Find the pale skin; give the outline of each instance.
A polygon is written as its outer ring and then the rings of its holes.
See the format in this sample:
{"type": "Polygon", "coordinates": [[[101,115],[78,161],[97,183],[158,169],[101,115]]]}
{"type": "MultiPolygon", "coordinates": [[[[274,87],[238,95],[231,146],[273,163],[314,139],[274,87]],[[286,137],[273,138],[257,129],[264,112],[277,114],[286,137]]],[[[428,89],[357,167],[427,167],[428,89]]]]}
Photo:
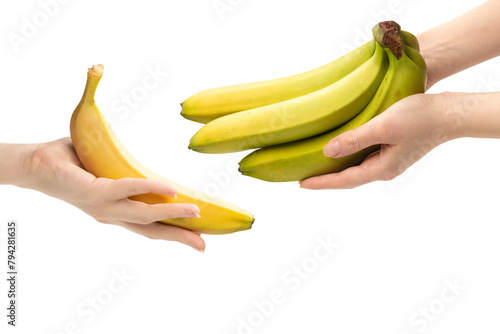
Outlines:
{"type": "MultiPolygon", "coordinates": [[[[310,189],[333,189],[352,188],[378,180],[391,180],[402,173],[435,147],[449,140],[462,137],[491,138],[500,138],[500,92],[486,93],[453,93],[448,92],[439,94],[417,94],[404,99],[393,105],[383,113],[358,128],[346,132],[332,139],[324,148],[325,155],[333,158],[347,156],[372,145],[381,144],[381,149],[368,157],[358,166],[349,168],[341,172],[314,177],[301,181],[300,187],[310,189]]],[[[500,55],[500,23],[499,19],[500,7],[500,0],[491,0],[451,21],[417,35],[422,53],[428,68],[428,80],[427,89],[441,80],[465,69],[500,55]]]]}

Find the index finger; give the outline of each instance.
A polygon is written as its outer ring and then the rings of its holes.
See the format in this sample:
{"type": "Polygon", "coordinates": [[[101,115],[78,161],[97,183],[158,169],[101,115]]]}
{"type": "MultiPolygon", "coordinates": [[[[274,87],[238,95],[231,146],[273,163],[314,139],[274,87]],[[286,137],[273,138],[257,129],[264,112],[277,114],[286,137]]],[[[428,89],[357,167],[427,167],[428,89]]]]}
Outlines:
{"type": "Polygon", "coordinates": [[[107,197],[111,200],[118,200],[141,194],[152,193],[164,194],[175,198],[177,194],[177,190],[174,186],[162,181],[158,180],[147,179],[127,178],[122,178],[111,182],[109,193],[107,197]]]}

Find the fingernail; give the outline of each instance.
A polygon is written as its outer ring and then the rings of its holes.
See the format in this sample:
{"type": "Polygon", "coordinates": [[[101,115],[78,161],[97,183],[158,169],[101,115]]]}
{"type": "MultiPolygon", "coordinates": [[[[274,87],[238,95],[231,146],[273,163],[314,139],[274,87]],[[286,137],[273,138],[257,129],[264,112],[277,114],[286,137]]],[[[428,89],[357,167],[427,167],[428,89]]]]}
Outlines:
{"type": "Polygon", "coordinates": [[[193,247],[193,249],[194,249],[199,252],[203,254],[205,254],[205,250],[200,248],[193,247]]]}
{"type": "Polygon", "coordinates": [[[324,153],[327,157],[331,157],[333,158],[340,154],[340,146],[338,141],[332,141],[326,145],[324,149],[324,153]]]}
{"type": "Polygon", "coordinates": [[[194,211],[196,212],[192,212],[189,216],[186,217],[199,218],[201,217],[200,212],[194,211]]]}

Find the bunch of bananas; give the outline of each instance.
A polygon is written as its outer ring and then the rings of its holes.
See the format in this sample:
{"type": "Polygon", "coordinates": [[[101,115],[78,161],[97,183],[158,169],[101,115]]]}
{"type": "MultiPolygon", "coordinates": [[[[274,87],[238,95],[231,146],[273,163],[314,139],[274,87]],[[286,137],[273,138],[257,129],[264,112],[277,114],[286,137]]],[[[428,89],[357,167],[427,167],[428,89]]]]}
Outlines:
{"type": "Polygon", "coordinates": [[[370,147],[347,157],[331,159],[323,155],[323,147],[335,136],[360,126],[379,114],[396,102],[410,95],[424,92],[427,78],[426,64],[419,52],[419,45],[415,36],[401,29],[393,20],[376,24],[373,30],[374,39],[355,50],[324,66],[305,73],[274,80],[209,89],[194,95],[183,102],[181,115],[188,119],[205,124],[190,140],[189,148],[201,153],[225,153],[256,149],[240,162],[240,172],[245,175],[272,182],[298,181],[314,176],[340,171],[362,162],[366,156],[377,150],[378,146],[370,147]]]}
{"type": "Polygon", "coordinates": [[[94,97],[98,85],[103,73],[103,65],[96,65],[89,69],[87,76],[87,81],[84,93],[82,98],[72,115],[70,126],[71,138],[78,156],[86,170],[97,177],[103,177],[112,179],[129,178],[143,178],[160,180],[174,185],[178,192],[176,198],[161,194],[144,194],[131,197],[131,199],[149,204],[168,203],[193,203],[199,207],[201,218],[173,218],[160,221],[162,223],[177,226],[194,231],[207,234],[224,234],[251,229],[254,219],[251,214],[224,200],[176,184],[152,172],[142,165],[130,154],[119,140],[95,102],[94,97]]]}

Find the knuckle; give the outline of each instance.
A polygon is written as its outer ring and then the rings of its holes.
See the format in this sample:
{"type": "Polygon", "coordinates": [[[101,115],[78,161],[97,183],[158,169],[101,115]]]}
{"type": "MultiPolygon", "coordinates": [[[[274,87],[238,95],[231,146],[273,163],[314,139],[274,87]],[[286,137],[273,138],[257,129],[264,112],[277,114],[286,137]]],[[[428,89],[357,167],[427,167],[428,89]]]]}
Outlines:
{"type": "Polygon", "coordinates": [[[128,197],[138,193],[140,187],[139,186],[137,181],[133,179],[127,179],[122,182],[126,182],[128,186],[126,192],[125,196],[128,197]]]}
{"type": "Polygon", "coordinates": [[[382,114],[376,117],[370,121],[370,135],[377,139],[381,144],[393,141],[396,136],[397,138],[397,132],[400,127],[395,125],[395,121],[393,117],[389,117],[391,113],[387,112],[386,114],[382,114]]]}
{"type": "Polygon", "coordinates": [[[151,215],[147,214],[139,214],[134,218],[134,222],[141,225],[147,225],[153,223],[155,220],[151,218],[151,215]]]}
{"type": "Polygon", "coordinates": [[[391,127],[389,125],[386,119],[381,117],[375,120],[377,121],[372,123],[372,133],[378,138],[385,138],[390,132],[391,127]]]}
{"type": "Polygon", "coordinates": [[[144,225],[152,223],[156,220],[154,216],[154,212],[152,208],[148,205],[142,202],[128,200],[129,203],[132,207],[133,212],[135,213],[135,217],[134,221],[139,224],[143,224],[144,225]]]}
{"type": "Polygon", "coordinates": [[[360,144],[359,140],[357,136],[350,135],[345,138],[345,143],[346,147],[349,152],[358,151],[360,148],[360,144]]]}
{"type": "Polygon", "coordinates": [[[127,178],[123,178],[116,180],[112,181],[113,187],[114,188],[121,194],[119,195],[125,198],[133,195],[136,190],[137,186],[134,180],[135,179],[127,178]]]}

